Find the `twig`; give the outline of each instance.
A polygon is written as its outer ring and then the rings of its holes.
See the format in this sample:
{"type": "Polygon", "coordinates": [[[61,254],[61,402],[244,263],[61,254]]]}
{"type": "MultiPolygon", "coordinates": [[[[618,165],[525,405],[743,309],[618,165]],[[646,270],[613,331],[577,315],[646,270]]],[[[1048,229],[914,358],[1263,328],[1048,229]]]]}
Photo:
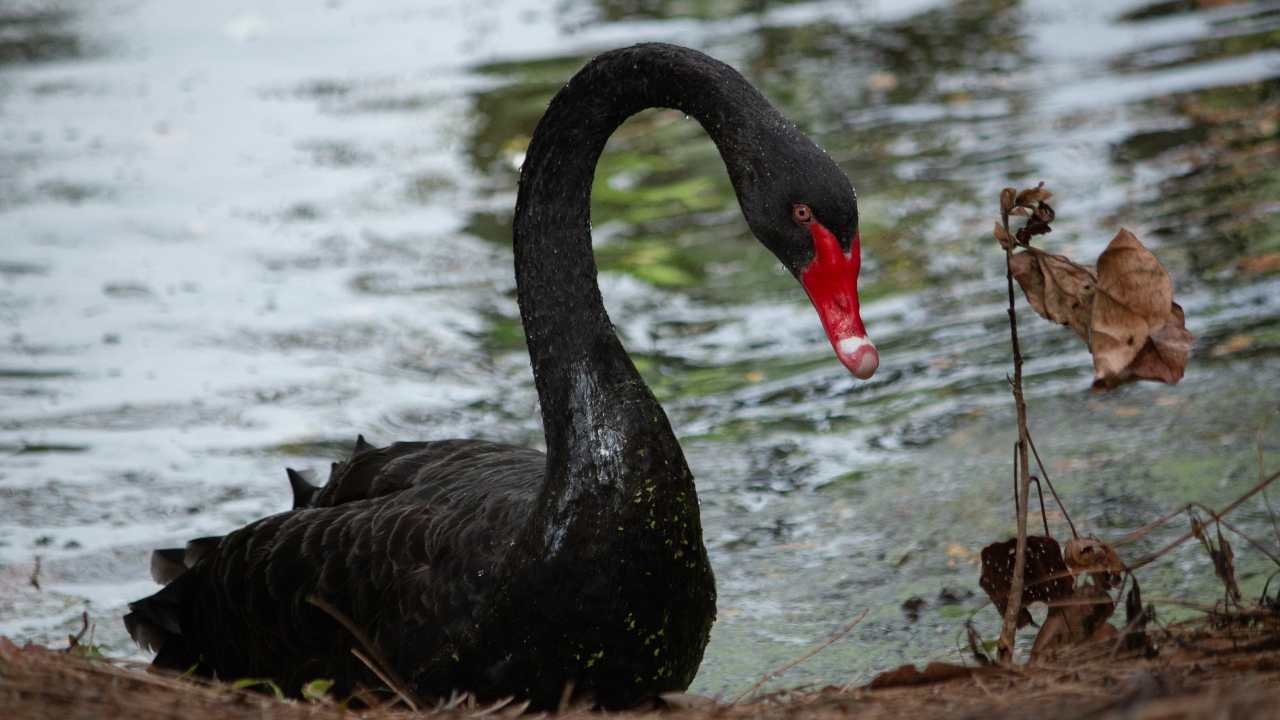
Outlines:
{"type": "Polygon", "coordinates": [[[1215,522],[1247,541],[1250,545],[1273,561],[1276,565],[1280,566],[1280,557],[1269,550],[1257,540],[1254,539],[1222,518],[1214,514],[1213,510],[1198,502],[1192,502],[1187,505],[1197,507],[1215,517],[1215,522]]]}
{"type": "Polygon", "coordinates": [[[1061,500],[1056,491],[1036,448],[1032,435],[1028,431],[1027,439],[1041,474],[1059,508],[1067,522],[1074,538],[1078,538],[1079,536],[1064,503],[1061,500]]]}
{"type": "Polygon", "coordinates": [[[508,696],[494,702],[493,704],[479,708],[467,716],[469,717],[482,717],[493,714],[512,704],[515,700],[515,696],[508,696]]]}
{"type": "Polygon", "coordinates": [[[306,601],[329,615],[343,626],[365,649],[369,656],[362,654],[356,647],[351,649],[352,654],[359,659],[385,684],[392,690],[416,713],[421,702],[394,669],[377,650],[376,646],[354,622],[342,612],[322,598],[316,595],[307,595],[306,601]]]}
{"type": "Polygon", "coordinates": [[[1030,480],[1035,483],[1042,517],[1042,521],[1045,537],[1052,537],[1047,523],[1047,515],[1044,503],[1043,492],[1039,478],[1036,476],[1031,476],[1030,480]]]}
{"type": "MultiPolygon", "coordinates": [[[[1013,473],[1013,500],[1015,508],[1019,506],[1019,499],[1020,497],[1018,484],[1019,448],[1019,443],[1015,442],[1013,446],[1013,461],[1012,465],[1013,473]]],[[[1007,383],[1012,387],[1012,379],[1006,376],[1007,383]]]]}
{"type": "Polygon", "coordinates": [[[37,590],[40,591],[42,590],[39,579],[42,559],[40,555],[34,555],[34,565],[29,580],[29,584],[37,590]]]}
{"type": "MultiPolygon", "coordinates": [[[[1243,495],[1218,512],[1206,509],[1216,520],[1221,521],[1225,516],[1254,495],[1260,492],[1270,484],[1280,478],[1280,470],[1264,479],[1243,495]]],[[[1188,503],[1177,510],[1146,526],[1127,535],[1111,545],[1115,546],[1138,539],[1164,523],[1186,511],[1198,504],[1188,503]]],[[[1194,536],[1194,531],[1188,531],[1180,537],[1149,556],[1129,565],[1129,570],[1136,570],[1158,559],[1176,547],[1194,536]]]]}
{"type": "MultiPolygon", "coordinates": [[[[1022,370],[1023,360],[1019,346],[1012,265],[1012,243],[1005,245],[1008,312],[1014,369],[1014,376],[1012,382],[1017,416],[1019,457],[1018,472],[1018,501],[1016,505],[1017,535],[1013,573],[1003,624],[999,640],[999,657],[1008,664],[1012,664],[1018,616],[1022,608],[1023,578],[1026,566],[1027,522],[1030,479],[1026,409],[1022,385],[1022,370]]],[[[1007,188],[1002,194],[1002,222],[1007,237],[1009,212],[1013,205],[1012,199],[1006,200],[1004,195],[1011,195],[1013,191],[1007,188]]]]}
{"type": "MultiPolygon", "coordinates": [[[[68,634],[68,646],[64,652],[70,653],[80,646],[81,642],[86,634],[90,631],[90,625],[88,611],[82,611],[82,627],[78,634],[72,636],[68,634]]],[[[90,641],[90,648],[92,645],[92,638],[90,641]]]]}
{"type": "Polygon", "coordinates": [[[971,654],[975,661],[981,666],[987,666],[992,664],[991,660],[981,648],[981,641],[972,623],[972,619],[965,623],[968,645],[971,654]]]}
{"type": "Polygon", "coordinates": [[[359,660],[382,682],[394,691],[402,702],[404,702],[412,711],[417,712],[418,707],[414,700],[384,673],[375,662],[361,652],[359,648],[352,647],[350,650],[351,654],[359,660]]]}
{"type": "Polygon", "coordinates": [[[1173,605],[1199,611],[1207,614],[1225,617],[1246,618],[1260,617],[1258,618],[1274,617],[1274,611],[1267,608],[1241,608],[1233,610],[1228,610],[1218,604],[1211,604],[1166,597],[1152,597],[1147,599],[1148,604],[1173,605]]]}
{"type": "Polygon", "coordinates": [[[843,637],[861,622],[868,613],[868,609],[863,609],[855,618],[835,632],[825,641],[799,657],[765,674],[753,685],[732,699],[729,704],[734,705],[754,693],[769,681],[781,675],[822,651],[843,637]]]}

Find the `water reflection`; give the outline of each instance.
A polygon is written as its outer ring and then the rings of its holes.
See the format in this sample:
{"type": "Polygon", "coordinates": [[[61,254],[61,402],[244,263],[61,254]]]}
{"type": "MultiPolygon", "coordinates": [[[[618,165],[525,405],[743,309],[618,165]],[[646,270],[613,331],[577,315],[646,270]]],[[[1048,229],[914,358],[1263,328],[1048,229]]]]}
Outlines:
{"type": "Polygon", "coordinates": [[[79,57],[84,54],[82,39],[71,28],[72,12],[48,3],[21,3],[16,6],[0,9],[0,66],[15,64],[42,62],[79,57]]]}
{"type": "MultiPolygon", "coordinates": [[[[161,3],[138,3],[117,34],[64,12],[0,16],[0,234],[7,242],[0,264],[0,505],[0,574],[20,578],[43,555],[46,592],[0,590],[0,631],[57,643],[87,601],[112,652],[131,652],[110,616],[148,589],[145,548],[227,528],[289,505],[282,465],[321,466],[345,452],[358,430],[377,440],[476,434],[535,446],[541,440],[510,277],[510,213],[520,159],[547,100],[587,58],[605,47],[648,38],[694,44],[740,67],[842,163],[859,188],[865,248],[864,316],[885,360],[875,380],[857,384],[840,370],[798,286],[748,234],[714,148],[696,123],[673,111],[648,111],[630,120],[608,144],[593,191],[597,258],[610,312],[642,372],[669,409],[696,474],[721,594],[720,616],[697,690],[742,689],[866,607],[872,612],[851,636],[782,680],[839,683],[900,662],[955,654],[961,622],[981,601],[939,599],[945,588],[975,588],[977,549],[1006,532],[1010,433],[1003,277],[989,233],[995,194],[1003,184],[1047,179],[1063,200],[1049,247],[1090,258],[1123,223],[1151,242],[1171,271],[1199,344],[1181,387],[1133,387],[1091,399],[1087,357],[1071,334],[1024,316],[1034,432],[1078,525],[1117,535],[1190,498],[1221,506],[1254,479],[1257,432],[1274,413],[1280,328],[1280,231],[1276,204],[1280,69],[1275,60],[1277,10],[1270,4],[1086,2],[1068,12],[1053,2],[712,2],[570,2],[510,9],[485,27],[504,50],[439,50],[466,3],[428,17],[392,2],[380,10],[283,4],[278,14],[196,17],[182,53],[160,35],[138,38],[155,55],[130,61],[136,28],[186,27],[161,3]],[[913,622],[899,607],[914,595],[926,600],[913,622]],[[84,50],[110,45],[123,44],[108,60],[84,50]],[[238,72],[211,72],[236,56],[238,72]]],[[[1143,589],[1165,595],[1214,592],[1209,560],[1191,552],[1151,571],[1143,589]]],[[[1238,570],[1247,593],[1259,588],[1267,569],[1241,552],[1238,570]]],[[[1238,524],[1267,535],[1265,510],[1242,507],[1238,524]]],[[[1262,446],[1280,450],[1274,421],[1262,446]]]]}

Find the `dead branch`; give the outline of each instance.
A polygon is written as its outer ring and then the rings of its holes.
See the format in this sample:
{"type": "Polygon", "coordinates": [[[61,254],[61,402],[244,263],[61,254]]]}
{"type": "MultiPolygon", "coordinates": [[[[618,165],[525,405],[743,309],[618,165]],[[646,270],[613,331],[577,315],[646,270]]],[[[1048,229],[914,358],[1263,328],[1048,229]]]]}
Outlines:
{"type": "Polygon", "coordinates": [[[322,598],[315,595],[308,595],[306,601],[323,611],[341,624],[364,649],[367,655],[363,654],[356,648],[351,649],[352,654],[363,663],[385,684],[392,690],[411,708],[416,712],[422,704],[403,679],[399,677],[393,668],[378,651],[376,647],[363,631],[346,615],[322,598]]]}
{"type": "Polygon", "coordinates": [[[1062,513],[1071,531],[1074,538],[1078,538],[1079,535],[1067,509],[1065,505],[1058,495],[1039,454],[1032,436],[1028,431],[1027,439],[1042,477],[1048,486],[1053,497],[1059,509],[1062,513]]]}
{"type": "MultiPolygon", "coordinates": [[[[1229,513],[1272,483],[1280,478],[1280,470],[1264,479],[1219,512],[1204,508],[1215,520],[1220,521],[1229,513]]],[[[1171,513],[1129,534],[1111,545],[1115,546],[1136,540],[1181,514],[1198,505],[1198,503],[1187,503],[1171,513]]],[[[1129,565],[1129,570],[1136,570],[1155,561],[1194,536],[1194,531],[1187,531],[1180,537],[1149,556],[1129,565]]]]}
{"type": "MultiPolygon", "coordinates": [[[[1022,608],[1023,578],[1026,566],[1027,532],[1027,519],[1030,483],[1027,418],[1022,383],[1023,360],[1019,345],[1012,264],[1012,243],[1003,243],[1006,256],[1006,277],[1011,344],[1013,353],[1014,375],[1012,381],[1017,417],[1019,453],[1016,514],[1017,522],[1017,538],[1012,580],[999,641],[999,655],[1001,660],[1011,665],[1013,659],[1014,644],[1019,614],[1022,608]]],[[[1001,221],[1006,238],[1011,236],[1008,225],[1009,214],[1015,203],[1012,189],[1006,188],[1001,195],[1001,221]]]]}

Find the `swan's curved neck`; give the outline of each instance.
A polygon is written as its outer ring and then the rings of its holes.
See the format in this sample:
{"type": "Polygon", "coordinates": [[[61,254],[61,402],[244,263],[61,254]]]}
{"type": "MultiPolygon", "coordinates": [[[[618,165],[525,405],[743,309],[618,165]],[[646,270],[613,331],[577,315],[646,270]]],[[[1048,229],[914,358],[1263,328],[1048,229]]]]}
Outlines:
{"type": "Polygon", "coordinates": [[[629,116],[648,107],[676,108],[697,119],[717,143],[735,187],[760,171],[761,139],[780,124],[791,127],[734,69],[697,52],[672,46],[642,45],[606,53],[593,60],[555,96],[533,135],[522,170],[513,228],[518,297],[542,411],[548,452],[548,475],[543,505],[580,506],[591,496],[601,500],[603,484],[623,492],[631,479],[647,471],[634,455],[658,452],[673,456],[680,474],[688,474],[666,418],[619,343],[602,303],[591,245],[590,194],[597,161],[611,133],[629,116]]]}

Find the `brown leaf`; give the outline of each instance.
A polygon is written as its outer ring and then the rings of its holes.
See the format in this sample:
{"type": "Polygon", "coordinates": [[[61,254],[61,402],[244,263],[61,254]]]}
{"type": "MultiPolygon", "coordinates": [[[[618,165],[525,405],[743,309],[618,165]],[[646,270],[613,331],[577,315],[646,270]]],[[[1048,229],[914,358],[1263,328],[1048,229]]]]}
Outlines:
{"type": "Polygon", "coordinates": [[[1005,228],[1001,222],[996,222],[994,227],[993,234],[996,240],[1000,243],[1001,247],[1007,250],[1012,248],[1013,244],[1013,239],[1005,228]]]}
{"type": "Polygon", "coordinates": [[[1002,212],[1006,214],[1010,213],[1013,209],[1015,205],[1015,190],[1012,188],[1004,188],[1001,192],[1000,197],[1002,212]]]}
{"type": "Polygon", "coordinates": [[[1031,249],[1012,256],[1010,264],[1013,274],[1029,302],[1038,314],[1049,320],[1070,327],[1083,341],[1088,342],[1096,279],[1092,271],[1062,256],[1031,249]]]}
{"type": "Polygon", "coordinates": [[[1105,591],[1092,584],[1085,584],[1076,588],[1071,599],[1051,608],[1037,636],[1031,651],[1031,659],[1034,663],[1059,648],[1115,636],[1115,629],[1106,623],[1115,610],[1115,603],[1105,591]]]}
{"type": "Polygon", "coordinates": [[[1222,535],[1220,524],[1217,528],[1217,543],[1216,547],[1205,531],[1204,525],[1193,514],[1192,518],[1192,530],[1195,537],[1199,540],[1209,553],[1214,564],[1215,573],[1223,583],[1229,600],[1238,604],[1242,598],[1234,573],[1234,556],[1231,546],[1222,535]]]}
{"type": "Polygon", "coordinates": [[[1095,538],[1074,538],[1068,542],[1064,551],[1064,561],[1071,570],[1077,574],[1102,571],[1124,572],[1124,568],[1113,548],[1103,541],[1095,538]]]}
{"type": "Polygon", "coordinates": [[[1041,202],[1037,207],[1033,214],[1036,219],[1046,224],[1054,221],[1056,214],[1052,207],[1046,202],[1041,202]]]}
{"type": "Polygon", "coordinates": [[[1094,389],[1110,389],[1125,383],[1141,380],[1152,380],[1170,384],[1177,384],[1183,376],[1188,356],[1194,342],[1194,337],[1185,327],[1185,316],[1181,306],[1173,302],[1169,321],[1158,331],[1149,337],[1141,350],[1131,363],[1118,374],[1107,378],[1095,379],[1094,389]]]}
{"type": "Polygon", "coordinates": [[[1016,231],[1015,237],[1020,245],[1028,245],[1032,237],[1049,233],[1053,230],[1048,223],[1033,215],[1024,226],[1016,231]]]}
{"type": "Polygon", "coordinates": [[[1140,586],[1136,576],[1132,578],[1132,586],[1126,596],[1125,604],[1126,616],[1126,636],[1124,642],[1126,649],[1132,651],[1141,650],[1146,654],[1154,651],[1145,630],[1148,623],[1154,619],[1154,606],[1143,607],[1140,586]]]}
{"type": "Polygon", "coordinates": [[[1014,204],[1019,206],[1030,207],[1039,202],[1047,200],[1052,197],[1052,193],[1046,190],[1042,181],[1036,187],[1023,190],[1017,194],[1014,204]]]}
{"type": "Polygon", "coordinates": [[[1172,305],[1172,283],[1167,272],[1152,253],[1144,247],[1132,233],[1122,228],[1098,259],[1098,278],[1091,319],[1090,348],[1094,359],[1095,379],[1103,381],[1121,375],[1143,348],[1151,334],[1163,328],[1170,318],[1172,305]]]}
{"type": "Polygon", "coordinates": [[[1077,575],[1090,574],[1096,583],[1108,588],[1118,583],[1120,576],[1125,570],[1124,566],[1114,549],[1104,541],[1094,538],[1074,538],[1068,542],[1064,551],[1064,559],[1071,572],[1077,575]]]}
{"type": "MultiPolygon", "coordinates": [[[[1018,628],[1024,627],[1032,621],[1026,606],[1034,602],[1049,602],[1071,597],[1073,582],[1070,572],[1063,560],[1060,546],[1053,538],[1042,536],[1028,536],[1021,610],[1018,617],[1018,628]]],[[[982,549],[982,572],[979,584],[987,593],[1002,616],[1005,612],[1012,582],[1016,545],[1016,538],[1003,542],[994,543],[982,549]]]]}
{"type": "Polygon", "coordinates": [[[928,663],[924,671],[920,671],[913,665],[903,665],[893,670],[880,673],[866,686],[870,689],[919,685],[943,682],[958,678],[966,678],[983,671],[978,668],[936,661],[928,663]]]}

